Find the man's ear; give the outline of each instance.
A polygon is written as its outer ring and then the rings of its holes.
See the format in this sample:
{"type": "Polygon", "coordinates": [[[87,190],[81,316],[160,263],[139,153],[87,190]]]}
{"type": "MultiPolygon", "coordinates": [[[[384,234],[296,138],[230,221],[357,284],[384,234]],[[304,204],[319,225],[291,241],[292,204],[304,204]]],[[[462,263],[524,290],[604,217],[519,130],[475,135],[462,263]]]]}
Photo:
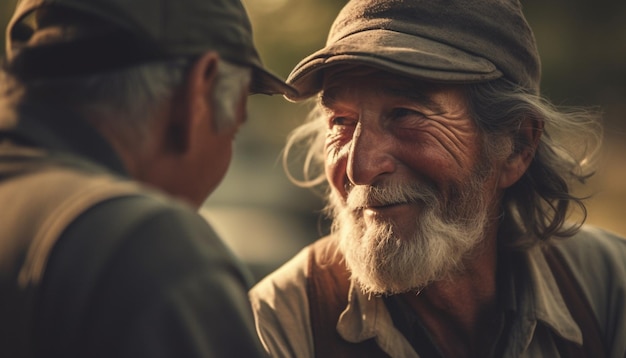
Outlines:
{"type": "Polygon", "coordinates": [[[170,121],[168,126],[169,142],[173,150],[180,152],[185,152],[189,146],[195,129],[198,124],[208,123],[213,128],[213,114],[211,100],[213,93],[219,59],[219,55],[215,52],[206,52],[193,63],[188,71],[184,80],[180,87],[176,92],[173,99],[170,114],[170,121]]]}
{"type": "Polygon", "coordinates": [[[521,123],[514,140],[514,148],[511,154],[502,165],[502,169],[499,178],[498,187],[503,189],[511,186],[519,180],[529,167],[534,157],[536,149],[543,131],[544,122],[533,119],[524,119],[521,123]]]}

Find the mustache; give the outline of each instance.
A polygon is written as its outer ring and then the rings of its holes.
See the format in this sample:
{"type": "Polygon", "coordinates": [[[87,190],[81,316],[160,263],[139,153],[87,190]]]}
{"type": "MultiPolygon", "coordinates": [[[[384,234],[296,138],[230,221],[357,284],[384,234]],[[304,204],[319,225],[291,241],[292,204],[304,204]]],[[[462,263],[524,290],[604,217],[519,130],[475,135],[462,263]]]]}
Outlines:
{"type": "Polygon", "coordinates": [[[388,183],[386,184],[373,186],[369,185],[360,185],[352,187],[348,194],[346,201],[347,207],[353,210],[359,210],[368,207],[384,206],[417,202],[421,202],[427,205],[434,205],[438,202],[439,194],[437,190],[429,185],[421,183],[388,183]]]}

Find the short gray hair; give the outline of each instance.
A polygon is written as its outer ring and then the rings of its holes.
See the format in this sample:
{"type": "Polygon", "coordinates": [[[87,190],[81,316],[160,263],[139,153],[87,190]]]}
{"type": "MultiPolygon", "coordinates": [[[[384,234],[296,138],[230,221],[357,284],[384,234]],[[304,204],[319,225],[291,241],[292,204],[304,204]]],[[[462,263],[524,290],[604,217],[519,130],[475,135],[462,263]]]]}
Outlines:
{"type": "Polygon", "coordinates": [[[216,128],[219,130],[232,126],[236,117],[237,103],[240,99],[243,91],[249,87],[251,79],[251,68],[243,67],[223,60],[218,63],[218,71],[215,84],[213,100],[214,109],[214,113],[216,120],[216,128]]]}
{"type": "MultiPolygon", "coordinates": [[[[117,128],[119,132],[130,132],[135,136],[133,142],[140,142],[148,129],[160,102],[171,95],[185,80],[188,69],[192,66],[196,59],[197,58],[179,58],[161,62],[148,63],[110,72],[70,78],[60,78],[41,80],[30,80],[22,84],[24,91],[23,102],[31,101],[44,102],[74,110],[87,118],[105,118],[106,122],[99,124],[117,128]]],[[[227,127],[235,120],[234,108],[242,93],[249,84],[251,69],[220,60],[217,67],[217,74],[213,102],[217,130],[227,127]]]]}

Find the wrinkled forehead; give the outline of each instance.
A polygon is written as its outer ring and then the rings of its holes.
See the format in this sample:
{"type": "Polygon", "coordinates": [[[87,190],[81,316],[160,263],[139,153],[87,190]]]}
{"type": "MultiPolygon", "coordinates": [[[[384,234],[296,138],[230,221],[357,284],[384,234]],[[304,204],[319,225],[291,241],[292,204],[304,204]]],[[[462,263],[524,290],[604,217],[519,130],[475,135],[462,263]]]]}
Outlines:
{"type": "Polygon", "coordinates": [[[400,75],[366,66],[337,66],[324,72],[322,91],[321,90],[319,98],[320,103],[326,106],[340,100],[366,93],[374,94],[379,99],[392,99],[396,98],[409,100],[436,109],[442,106],[448,107],[452,105],[456,106],[461,105],[466,107],[467,85],[437,83],[400,75]]]}

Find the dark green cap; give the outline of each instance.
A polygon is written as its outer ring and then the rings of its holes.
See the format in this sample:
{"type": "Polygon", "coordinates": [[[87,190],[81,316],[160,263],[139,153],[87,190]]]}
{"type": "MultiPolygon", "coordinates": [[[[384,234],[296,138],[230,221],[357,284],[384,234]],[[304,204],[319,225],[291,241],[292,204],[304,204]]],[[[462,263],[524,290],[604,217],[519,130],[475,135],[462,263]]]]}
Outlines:
{"type": "Polygon", "coordinates": [[[171,57],[199,55],[207,51],[217,51],[223,59],[236,64],[251,67],[253,75],[250,92],[255,93],[295,95],[294,90],[275,75],[264,68],[253,42],[251,24],[240,0],[176,0],[166,1],[144,0],[20,0],[7,29],[6,38],[9,67],[13,61],[28,69],[24,75],[63,76],[98,72],[117,67],[164,59],[171,57]],[[29,29],[28,17],[37,10],[52,8],[65,9],[92,17],[120,31],[104,32],[67,39],[63,38],[51,44],[34,45],[28,41],[37,30],[29,29]]]}
{"type": "Polygon", "coordinates": [[[322,89],[323,69],[340,64],[366,65],[402,75],[435,82],[454,83],[473,83],[484,82],[504,77],[534,93],[539,93],[540,71],[540,61],[533,33],[523,15],[519,1],[515,0],[351,0],[341,11],[332,26],[325,47],[302,60],[292,71],[287,82],[295,87],[299,94],[288,99],[299,100],[312,96],[322,89]]]}

